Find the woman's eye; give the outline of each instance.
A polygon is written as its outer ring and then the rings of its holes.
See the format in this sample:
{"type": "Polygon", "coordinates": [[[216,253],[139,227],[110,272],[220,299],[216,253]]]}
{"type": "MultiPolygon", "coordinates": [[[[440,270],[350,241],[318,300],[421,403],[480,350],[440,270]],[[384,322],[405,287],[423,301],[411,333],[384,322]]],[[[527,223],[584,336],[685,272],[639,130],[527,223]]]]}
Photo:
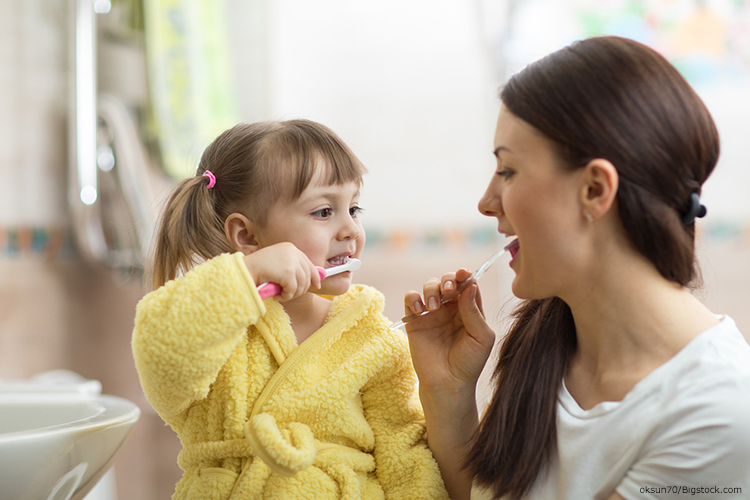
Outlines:
{"type": "Polygon", "coordinates": [[[358,206],[353,206],[355,207],[351,207],[349,211],[351,216],[356,218],[364,212],[364,209],[358,206]]]}
{"type": "Polygon", "coordinates": [[[496,176],[497,175],[506,179],[513,175],[513,171],[507,169],[503,169],[501,170],[496,172],[496,176]]]}
{"type": "Polygon", "coordinates": [[[314,216],[322,218],[326,218],[330,217],[332,213],[332,209],[330,208],[325,208],[312,212],[314,216]]]}

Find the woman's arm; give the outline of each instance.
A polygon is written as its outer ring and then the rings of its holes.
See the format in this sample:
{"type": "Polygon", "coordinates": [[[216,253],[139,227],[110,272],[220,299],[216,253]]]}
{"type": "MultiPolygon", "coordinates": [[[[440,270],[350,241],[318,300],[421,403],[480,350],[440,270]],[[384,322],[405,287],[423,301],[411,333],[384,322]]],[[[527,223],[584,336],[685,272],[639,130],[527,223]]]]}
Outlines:
{"type": "Polygon", "coordinates": [[[478,287],[475,283],[466,288],[455,302],[440,304],[440,295],[453,293],[458,283],[469,278],[470,273],[464,269],[457,272],[445,275],[441,280],[429,280],[424,287],[424,301],[418,292],[409,292],[405,297],[406,312],[421,312],[429,303],[431,312],[408,323],[406,328],[409,338],[411,354],[420,383],[420,398],[424,409],[427,429],[428,443],[439,465],[447,488],[453,500],[469,499],[473,476],[463,469],[464,458],[469,450],[472,436],[478,425],[478,416],[475,393],[477,381],[494,345],[495,335],[484,319],[478,287]]]}
{"type": "Polygon", "coordinates": [[[424,411],[428,445],[437,462],[447,490],[452,500],[469,500],[473,478],[471,474],[462,469],[463,459],[469,451],[471,438],[478,425],[478,417],[475,398],[472,391],[466,391],[450,394],[437,394],[431,391],[420,391],[420,397],[424,411]]]}

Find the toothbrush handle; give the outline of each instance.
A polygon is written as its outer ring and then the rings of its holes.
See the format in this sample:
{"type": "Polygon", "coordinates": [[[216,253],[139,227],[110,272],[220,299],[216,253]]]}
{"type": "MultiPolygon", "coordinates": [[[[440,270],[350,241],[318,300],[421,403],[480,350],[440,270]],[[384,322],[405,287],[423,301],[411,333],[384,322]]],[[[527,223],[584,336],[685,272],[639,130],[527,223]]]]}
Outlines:
{"type": "MultiPolygon", "coordinates": [[[[258,286],[257,289],[259,293],[261,298],[264,299],[275,296],[281,294],[282,288],[279,284],[271,282],[265,282],[258,286]]],[[[321,267],[316,267],[321,280],[325,279],[326,275],[326,270],[321,267]]]]}
{"type": "Polygon", "coordinates": [[[257,288],[261,298],[264,299],[278,295],[282,291],[282,287],[276,283],[271,282],[267,282],[258,286],[257,288]]]}
{"type": "MultiPolygon", "coordinates": [[[[451,294],[441,298],[441,304],[444,304],[452,300],[457,296],[471,284],[477,280],[472,275],[469,279],[459,284],[456,291],[451,294]]],[[[388,327],[392,330],[398,329],[407,323],[419,317],[429,313],[432,311],[426,310],[420,313],[412,313],[405,316],[398,322],[393,324],[388,327]]]]}

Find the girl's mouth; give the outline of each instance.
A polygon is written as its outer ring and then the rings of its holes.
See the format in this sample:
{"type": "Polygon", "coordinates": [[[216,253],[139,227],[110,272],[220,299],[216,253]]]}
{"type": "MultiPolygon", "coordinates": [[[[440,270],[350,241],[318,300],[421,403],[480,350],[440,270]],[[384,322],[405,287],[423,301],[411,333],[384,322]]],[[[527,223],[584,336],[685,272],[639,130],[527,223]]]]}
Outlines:
{"type": "Polygon", "coordinates": [[[505,249],[510,252],[511,258],[514,259],[519,250],[520,246],[518,240],[518,238],[515,238],[515,239],[506,245],[505,249]]]}
{"type": "Polygon", "coordinates": [[[349,261],[350,257],[347,255],[340,255],[327,260],[327,264],[331,267],[339,266],[345,264],[349,261]]]}

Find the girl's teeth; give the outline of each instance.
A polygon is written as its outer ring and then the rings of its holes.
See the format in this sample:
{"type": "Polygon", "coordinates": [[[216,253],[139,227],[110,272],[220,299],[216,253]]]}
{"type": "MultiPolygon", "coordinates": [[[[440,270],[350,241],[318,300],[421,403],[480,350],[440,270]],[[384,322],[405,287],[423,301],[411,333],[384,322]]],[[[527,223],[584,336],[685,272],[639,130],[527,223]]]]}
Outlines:
{"type": "Polygon", "coordinates": [[[332,266],[337,266],[345,264],[348,260],[348,257],[340,256],[341,257],[336,257],[328,260],[328,263],[332,266]]]}

